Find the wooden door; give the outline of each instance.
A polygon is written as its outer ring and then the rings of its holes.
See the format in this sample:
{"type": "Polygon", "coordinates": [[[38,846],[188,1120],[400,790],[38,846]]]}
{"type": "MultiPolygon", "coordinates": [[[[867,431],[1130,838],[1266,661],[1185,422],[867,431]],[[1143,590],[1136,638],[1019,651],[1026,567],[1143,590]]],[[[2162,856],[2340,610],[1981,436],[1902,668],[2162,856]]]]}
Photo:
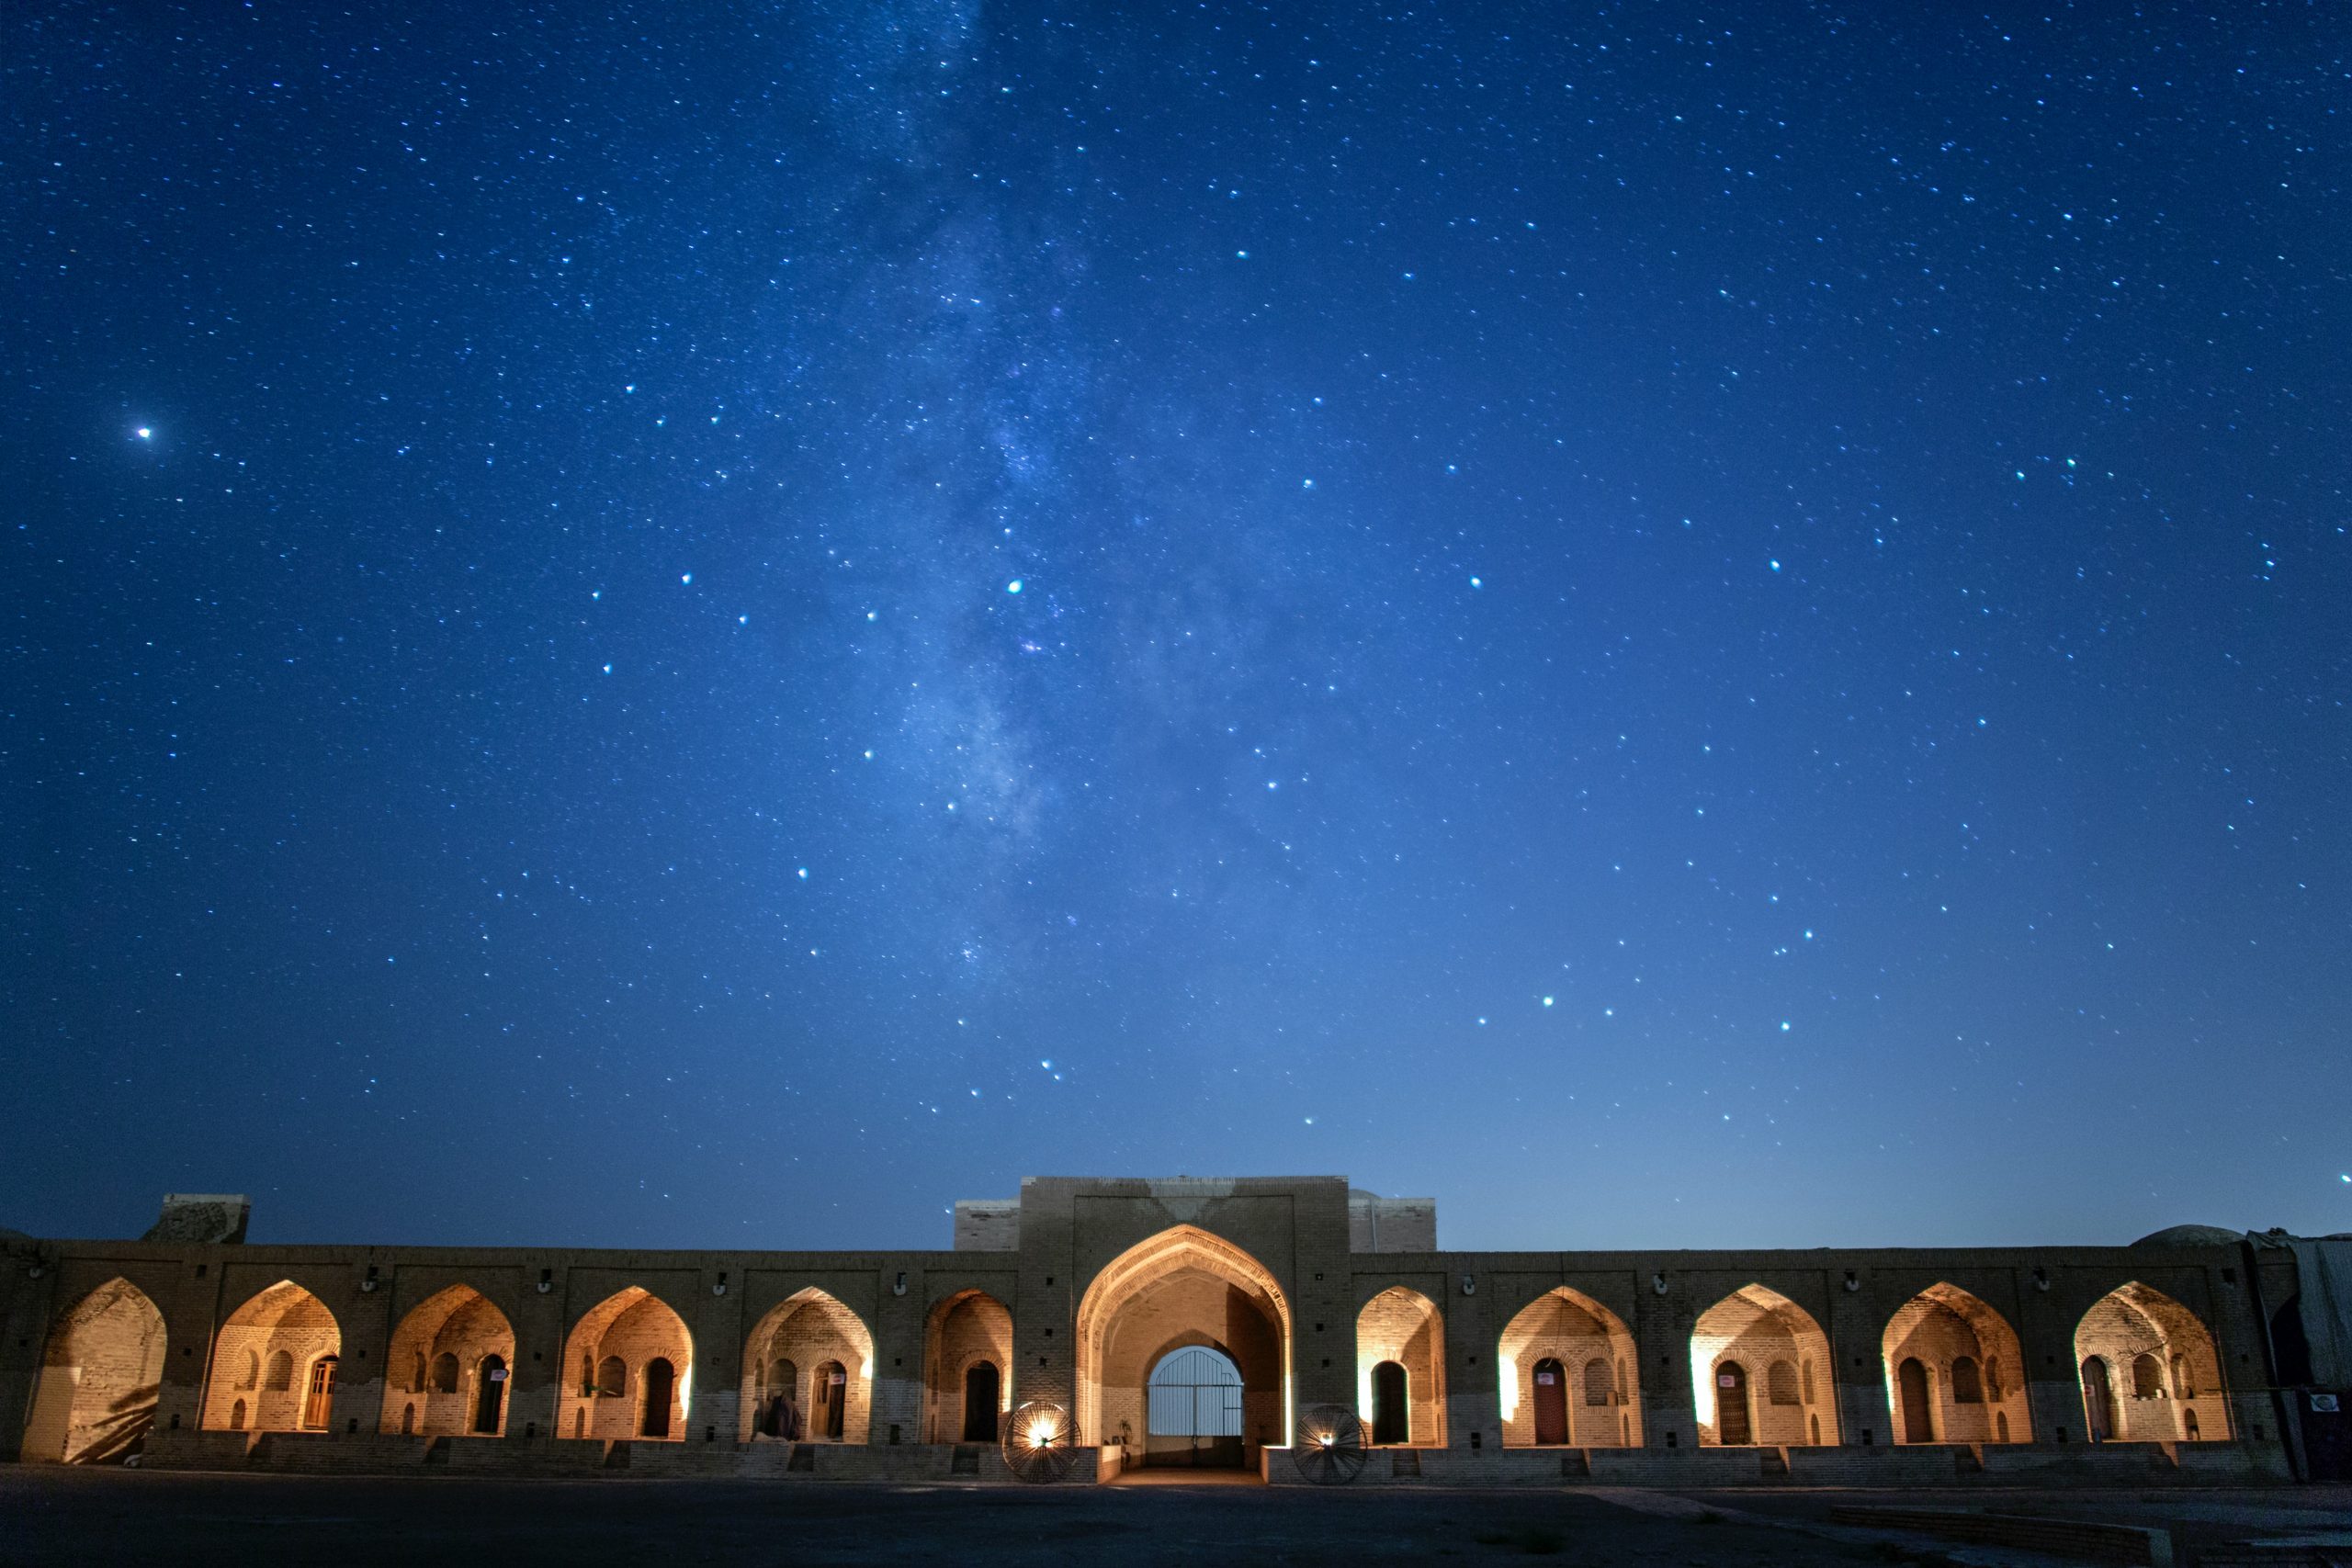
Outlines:
{"type": "Polygon", "coordinates": [[[1535,1422],[1535,1442],[1539,1445],[1566,1445],[1569,1440],[1566,1398],[1566,1379],[1563,1364],[1557,1359],[1547,1358],[1538,1361],[1533,1370],[1533,1400],[1535,1422]]]}
{"type": "Polygon", "coordinates": [[[1727,1360],[1719,1364],[1715,1372],[1718,1442],[1724,1446],[1744,1446],[1754,1442],[1748,1401],[1747,1376],[1741,1363],[1727,1360]]]}
{"type": "Polygon", "coordinates": [[[2101,1358],[2094,1356],[2082,1362],[2081,1372],[2086,1419],[2088,1423],[2090,1440],[2097,1442],[2108,1440],[2114,1436],[2114,1409],[2109,1369],[2101,1358]]]}
{"type": "Polygon", "coordinates": [[[1923,1364],[1917,1358],[1905,1358],[1898,1368],[1897,1381],[1903,1421],[1902,1441],[1908,1443],[1928,1443],[1935,1441],[1928,1375],[1923,1364]]]}
{"type": "Polygon", "coordinates": [[[333,1388],[338,1358],[329,1354],[313,1365],[303,1409],[301,1425],[306,1429],[325,1430],[331,1423],[333,1388]]]}

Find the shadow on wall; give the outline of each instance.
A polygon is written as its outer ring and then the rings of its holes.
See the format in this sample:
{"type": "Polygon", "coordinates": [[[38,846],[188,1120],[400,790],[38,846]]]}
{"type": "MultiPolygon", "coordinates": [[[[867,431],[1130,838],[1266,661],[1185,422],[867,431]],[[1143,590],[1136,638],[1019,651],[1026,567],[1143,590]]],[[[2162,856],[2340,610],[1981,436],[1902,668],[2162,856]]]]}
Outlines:
{"type": "Polygon", "coordinates": [[[119,1277],[97,1288],[61,1314],[51,1329],[20,1451],[28,1461],[86,1464],[116,1463],[142,1450],[158,1404],[166,1338],[163,1317],[147,1295],[119,1277]]]}

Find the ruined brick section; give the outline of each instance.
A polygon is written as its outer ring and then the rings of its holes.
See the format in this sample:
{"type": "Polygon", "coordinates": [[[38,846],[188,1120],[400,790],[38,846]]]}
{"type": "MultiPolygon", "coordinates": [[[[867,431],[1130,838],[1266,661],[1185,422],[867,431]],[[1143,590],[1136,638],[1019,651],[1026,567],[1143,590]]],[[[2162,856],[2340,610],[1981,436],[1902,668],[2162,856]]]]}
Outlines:
{"type": "Polygon", "coordinates": [[[616,1292],[587,1314],[568,1337],[563,1368],[566,1379],[560,1400],[558,1435],[566,1438],[614,1440],[684,1441],[686,1430],[684,1397],[693,1371],[693,1344],[684,1322],[670,1305],[639,1287],[616,1292]]]}
{"type": "Polygon", "coordinates": [[[1015,1251],[1019,1250],[1021,1200],[960,1200],[955,1203],[953,1245],[956,1251],[1015,1251]]]}
{"type": "Polygon", "coordinates": [[[1809,1483],[1963,1484],[2076,1475],[2222,1485],[2288,1474],[2255,1287],[2293,1300],[2295,1257],[2251,1257],[2234,1234],[2177,1228],[2130,1247],[1462,1254],[1437,1251],[1431,1205],[1354,1191],[1341,1178],[1026,1179],[1019,1199],[960,1205],[955,1251],[785,1253],[327,1247],[1,1238],[0,1461],[106,1462],[140,1451],[143,1467],[845,1477],[920,1480],[973,1473],[968,1402],[1020,1403],[1048,1401],[1087,1438],[1086,1472],[1172,1456],[1148,1399],[1154,1369],[1197,1346],[1227,1357],[1242,1441],[1218,1440],[1288,1476],[1292,1421],[1326,1405],[1354,1411],[1398,1452],[1376,1454],[1358,1484],[1735,1483],[1783,1474],[1809,1483]],[[777,1393],[789,1390],[800,1441],[773,1435],[777,1393]]]}
{"type": "Polygon", "coordinates": [[[775,1399],[786,1394],[797,1415],[800,1440],[863,1444],[868,1440],[872,1417],[874,1358],[873,1337],[856,1314],[825,1291],[811,1288],[796,1293],[765,1314],[752,1332],[744,1360],[744,1388],[740,1417],[742,1439],[776,1438],[775,1399]]]}
{"type": "Polygon", "coordinates": [[[1690,1337],[1690,1361],[1701,1443],[1707,1445],[1803,1446],[1840,1442],[1835,1402],[1828,1396],[1835,1366],[1827,1337],[1813,1316],[1788,1298],[1758,1284],[1737,1291],[1699,1316],[1690,1337]]]}
{"type": "Polygon", "coordinates": [[[463,1285],[447,1287],[405,1314],[394,1333],[385,1372],[386,1390],[378,1426],[380,1433],[425,1436],[498,1435],[504,1431],[515,1352],[515,1336],[504,1314],[477,1291],[463,1285]]]}
{"type": "Polygon", "coordinates": [[[1614,1313],[1583,1293],[1563,1286],[1545,1293],[1515,1315],[1501,1336],[1498,1375],[1503,1384],[1502,1440],[1504,1447],[1566,1446],[1584,1448],[1634,1446],[1643,1440],[1638,1355],[1632,1334],[1614,1313]],[[1546,1430],[1554,1418],[1562,1424],[1546,1430]]]}
{"type": "Polygon", "coordinates": [[[26,1448],[72,1463],[102,1463],[138,1450],[153,1423],[165,1356],[164,1321],[150,1299],[125,1280],[115,1279],[81,1300],[60,1321],[45,1350],[35,1401],[27,1425],[26,1448]]]}

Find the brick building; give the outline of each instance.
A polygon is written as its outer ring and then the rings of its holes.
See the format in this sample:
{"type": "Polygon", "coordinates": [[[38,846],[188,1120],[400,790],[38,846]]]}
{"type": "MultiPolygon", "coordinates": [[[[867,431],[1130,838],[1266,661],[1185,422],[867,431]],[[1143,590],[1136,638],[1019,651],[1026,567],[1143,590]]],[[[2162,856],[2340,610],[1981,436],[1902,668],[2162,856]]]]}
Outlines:
{"type": "Polygon", "coordinates": [[[959,1202],[951,1251],[759,1253],[244,1245],[243,1200],[168,1200],[165,1221],[141,1242],[52,1241],[0,1234],[0,1453],[32,1462],[107,1462],[135,1453],[146,1467],[676,1473],[892,1478],[1007,1475],[995,1439],[1017,1406],[1078,1438],[1080,1476],[1152,1464],[1229,1464],[1295,1482],[1295,1452],[1352,1416],[1370,1451],[1356,1482],[1702,1484],[1777,1477],[1909,1484],[2080,1475],[2141,1482],[2285,1480],[2306,1469],[2305,1389],[2281,1388],[2276,1341],[2296,1309],[2291,1252],[2231,1232],[2180,1226],[2129,1247],[1658,1252],[1450,1252],[1438,1249],[1433,1202],[1378,1198],[1335,1178],[1120,1179],[1030,1178],[1016,1199],[959,1202]]]}

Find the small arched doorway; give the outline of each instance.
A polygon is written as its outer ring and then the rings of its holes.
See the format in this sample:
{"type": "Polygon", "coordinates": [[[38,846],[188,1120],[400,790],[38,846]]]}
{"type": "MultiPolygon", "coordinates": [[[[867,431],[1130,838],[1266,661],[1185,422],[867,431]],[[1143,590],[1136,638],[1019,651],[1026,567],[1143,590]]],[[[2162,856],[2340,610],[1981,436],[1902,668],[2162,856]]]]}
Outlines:
{"type": "Polygon", "coordinates": [[[1753,1440],[1747,1393],[1747,1377],[1744,1365],[1735,1360],[1726,1360],[1718,1364],[1715,1372],[1719,1443],[1724,1446],[1742,1446],[1751,1444],[1753,1440]]]}
{"type": "Polygon", "coordinates": [[[1243,1381],[1236,1362],[1216,1348],[1198,1345],[1181,1348],[1160,1358],[1147,1381],[1146,1463],[1211,1467],[1239,1467],[1243,1462],[1243,1381]]]}
{"type": "Polygon", "coordinates": [[[845,1368],[839,1361],[826,1361],[816,1370],[812,1392],[813,1409],[811,1426],[811,1436],[838,1442],[844,1435],[847,1400],[847,1380],[845,1368]]]}
{"type": "Polygon", "coordinates": [[[668,1359],[657,1357],[647,1362],[642,1378],[643,1404],[639,1429],[639,1436],[656,1438],[668,1438],[671,1428],[673,1394],[675,1380],[674,1366],[668,1359]]]}
{"type": "Polygon", "coordinates": [[[993,1362],[980,1361],[968,1368],[965,1377],[962,1440],[968,1443],[992,1443],[998,1440],[1001,1375],[993,1362]]]}
{"type": "Polygon", "coordinates": [[[2104,1359],[2094,1355],[2082,1361],[2081,1375],[2086,1421],[2091,1442],[2106,1441],[2112,1436],[2114,1428],[2113,1397],[2109,1370],[2104,1359]]]}
{"type": "Polygon", "coordinates": [[[1409,1381],[1406,1367],[1392,1359],[1376,1363],[1372,1371],[1373,1443],[1385,1445],[1404,1444],[1409,1441],[1409,1381]]]}
{"type": "Polygon", "coordinates": [[[1917,1358],[1905,1358],[1898,1367],[1898,1383],[1903,1422],[1902,1441],[1911,1444],[1934,1442],[1931,1396],[1926,1368],[1917,1358]]]}
{"type": "Polygon", "coordinates": [[[1535,1429],[1534,1441],[1538,1446],[1567,1444],[1569,1438],[1565,1367],[1557,1359],[1546,1357],[1535,1362],[1532,1376],[1532,1400],[1535,1429]]]}
{"type": "Polygon", "coordinates": [[[476,1434],[496,1435],[500,1429],[507,1370],[504,1359],[495,1353],[483,1358],[478,1371],[478,1385],[472,1429],[476,1434]]]}

